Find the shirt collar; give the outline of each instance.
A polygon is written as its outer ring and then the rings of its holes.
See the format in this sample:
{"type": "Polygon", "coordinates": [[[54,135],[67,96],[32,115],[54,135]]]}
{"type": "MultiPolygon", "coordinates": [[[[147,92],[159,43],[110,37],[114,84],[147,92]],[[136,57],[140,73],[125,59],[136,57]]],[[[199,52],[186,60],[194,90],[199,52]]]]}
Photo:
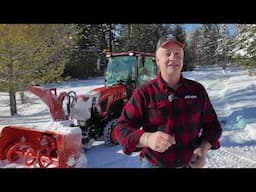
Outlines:
{"type": "MultiPolygon", "coordinates": [[[[157,81],[161,91],[163,91],[167,89],[171,89],[166,82],[162,79],[161,74],[161,72],[159,72],[157,76],[157,81]]],[[[186,80],[183,76],[182,74],[181,74],[179,82],[181,85],[182,86],[188,87],[186,86],[188,85],[186,80]]]]}

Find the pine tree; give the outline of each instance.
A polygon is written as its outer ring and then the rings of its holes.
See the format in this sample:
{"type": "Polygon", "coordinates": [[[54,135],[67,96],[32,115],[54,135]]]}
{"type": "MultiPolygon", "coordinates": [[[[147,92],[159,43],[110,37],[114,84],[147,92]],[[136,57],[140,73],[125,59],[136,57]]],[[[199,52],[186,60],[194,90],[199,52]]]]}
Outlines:
{"type": "Polygon", "coordinates": [[[227,64],[230,60],[231,37],[230,37],[228,25],[226,24],[219,24],[221,25],[217,25],[218,33],[217,50],[216,48],[215,57],[216,55],[218,65],[222,66],[223,69],[225,69],[227,64]]]}
{"type": "Polygon", "coordinates": [[[68,60],[70,48],[73,42],[71,39],[72,35],[72,27],[69,25],[50,25],[46,24],[42,25],[24,24],[0,24],[0,80],[2,83],[2,89],[9,92],[10,104],[10,109],[11,115],[17,114],[16,99],[15,95],[16,91],[23,91],[32,81],[38,84],[39,83],[55,81],[60,80],[64,67],[65,62],[68,60]]]}
{"type": "Polygon", "coordinates": [[[175,24],[175,26],[172,32],[172,33],[175,37],[176,39],[185,44],[186,42],[186,33],[184,29],[182,24],[175,24]]]}
{"type": "Polygon", "coordinates": [[[239,32],[235,38],[234,43],[235,47],[233,51],[233,55],[237,62],[241,63],[244,66],[249,69],[251,75],[252,74],[256,74],[255,70],[256,68],[256,25],[254,24],[238,24],[239,32]]]}
{"type": "Polygon", "coordinates": [[[104,50],[109,50],[116,51],[117,47],[118,41],[115,35],[117,25],[111,24],[77,24],[76,29],[79,39],[78,43],[69,63],[65,67],[64,76],[70,76],[71,78],[86,79],[90,76],[93,76],[98,71],[95,71],[97,63],[98,61],[100,64],[100,70],[102,74],[106,65],[106,59],[105,55],[104,50]]]}
{"type": "Polygon", "coordinates": [[[184,44],[184,62],[183,71],[186,71],[193,70],[193,65],[191,61],[192,60],[191,57],[189,50],[188,45],[186,41],[186,34],[185,30],[183,26],[183,24],[175,24],[172,29],[171,32],[175,38],[184,44]]]}
{"type": "Polygon", "coordinates": [[[164,29],[163,25],[159,24],[123,24],[122,26],[121,24],[120,43],[120,51],[127,51],[131,50],[136,51],[151,52],[155,52],[156,45],[158,40],[160,36],[166,33],[166,29],[164,29]]]}
{"type": "Polygon", "coordinates": [[[192,65],[195,67],[204,64],[204,59],[203,61],[204,55],[203,49],[204,43],[203,44],[204,40],[202,33],[202,28],[199,28],[192,32],[191,33],[191,37],[188,42],[188,48],[187,50],[191,60],[192,65]]]}

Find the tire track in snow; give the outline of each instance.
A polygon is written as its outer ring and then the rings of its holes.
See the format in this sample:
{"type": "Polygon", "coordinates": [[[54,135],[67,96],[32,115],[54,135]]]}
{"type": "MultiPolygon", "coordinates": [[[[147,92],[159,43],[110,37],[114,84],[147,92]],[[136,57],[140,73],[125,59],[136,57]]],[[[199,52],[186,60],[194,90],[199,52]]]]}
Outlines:
{"type": "Polygon", "coordinates": [[[217,80],[214,82],[208,85],[207,88],[206,88],[209,93],[209,96],[211,99],[217,114],[218,114],[218,117],[224,117],[229,115],[230,113],[231,115],[231,108],[229,102],[228,104],[227,96],[230,79],[230,75],[225,73],[222,73],[222,75],[217,77],[217,80]]]}
{"type": "MultiPolygon", "coordinates": [[[[239,155],[236,153],[232,152],[226,148],[221,148],[216,151],[210,151],[207,156],[207,168],[256,168],[256,160],[253,160],[249,158],[239,155]]],[[[254,152],[256,153],[256,148],[254,152]]]]}

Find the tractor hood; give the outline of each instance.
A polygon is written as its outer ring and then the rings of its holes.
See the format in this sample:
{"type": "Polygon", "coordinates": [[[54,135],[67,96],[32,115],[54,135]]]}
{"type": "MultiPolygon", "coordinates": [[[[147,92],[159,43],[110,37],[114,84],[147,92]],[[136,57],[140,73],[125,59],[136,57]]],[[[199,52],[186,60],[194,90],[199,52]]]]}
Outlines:
{"type": "Polygon", "coordinates": [[[112,104],[119,100],[127,98],[127,94],[126,87],[123,85],[113,85],[115,86],[97,88],[92,90],[86,94],[78,95],[76,97],[76,101],[75,101],[73,110],[74,114],[74,119],[78,120],[80,124],[85,125],[86,121],[90,119],[93,115],[98,114],[96,115],[102,117],[106,116],[112,104]]]}
{"type": "Polygon", "coordinates": [[[113,85],[115,86],[105,87],[96,88],[89,92],[95,93],[95,92],[99,94],[101,98],[108,97],[108,96],[115,97],[121,97],[123,98],[127,96],[126,93],[127,95],[126,91],[126,87],[123,85],[113,85]]]}

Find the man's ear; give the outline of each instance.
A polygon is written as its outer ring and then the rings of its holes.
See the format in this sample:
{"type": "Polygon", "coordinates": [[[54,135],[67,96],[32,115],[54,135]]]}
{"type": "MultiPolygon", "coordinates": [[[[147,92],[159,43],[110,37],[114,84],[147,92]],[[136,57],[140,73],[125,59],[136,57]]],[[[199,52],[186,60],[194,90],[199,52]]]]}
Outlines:
{"type": "Polygon", "coordinates": [[[159,59],[156,55],[155,60],[158,67],[159,65],[159,59]]]}
{"type": "Polygon", "coordinates": [[[160,69],[159,60],[160,59],[156,57],[156,64],[158,68],[159,69],[160,69]]]}

